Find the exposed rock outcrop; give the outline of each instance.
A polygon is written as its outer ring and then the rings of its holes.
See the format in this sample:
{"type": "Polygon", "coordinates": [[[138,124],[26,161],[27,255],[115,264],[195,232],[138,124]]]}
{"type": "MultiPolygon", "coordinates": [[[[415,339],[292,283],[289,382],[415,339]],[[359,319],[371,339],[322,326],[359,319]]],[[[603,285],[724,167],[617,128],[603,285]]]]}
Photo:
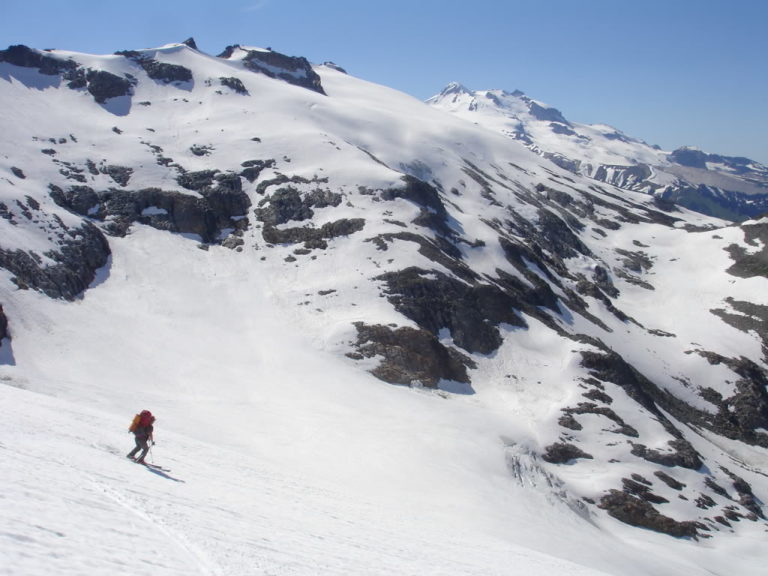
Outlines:
{"type": "MultiPolygon", "coordinates": [[[[300,57],[293,57],[270,50],[246,50],[246,54],[242,59],[244,66],[252,71],[264,74],[272,78],[280,79],[291,84],[305,88],[321,94],[326,95],[320,78],[306,58],[300,57]]],[[[227,47],[219,57],[230,58],[236,50],[245,50],[238,45],[227,47]]]]}
{"type": "Polygon", "coordinates": [[[103,191],[97,191],[85,186],[70,187],[67,191],[52,186],[51,196],[57,204],[79,214],[107,221],[107,228],[112,234],[123,235],[134,221],[172,232],[191,233],[199,235],[204,243],[219,242],[222,230],[247,227],[247,213],[250,206],[250,200],[240,187],[239,176],[214,172],[210,177],[199,181],[199,196],[154,188],[135,190],[110,189],[103,191]]]}
{"type": "Polygon", "coordinates": [[[602,497],[599,506],[607,511],[609,515],[627,524],[649,529],[677,537],[693,537],[697,536],[702,525],[688,521],[679,522],[658,512],[651,503],[630,494],[616,490],[612,490],[602,497]]]}
{"type": "Polygon", "coordinates": [[[103,70],[89,70],[85,74],[85,78],[88,92],[94,97],[95,101],[101,104],[105,103],[108,99],[117,97],[130,95],[132,92],[132,83],[130,79],[124,78],[103,70]]]}
{"type": "Polygon", "coordinates": [[[0,249],[0,266],[11,272],[15,276],[13,280],[19,288],[39,290],[52,298],[61,298],[67,300],[74,300],[93,282],[97,270],[106,265],[111,252],[107,240],[98,228],[89,222],[85,222],[78,228],[68,229],[57,250],[51,250],[43,255],[49,260],[45,262],[41,256],[31,251],[0,249]]]}
{"type": "Polygon", "coordinates": [[[546,447],[542,459],[547,462],[554,464],[565,464],[577,459],[593,459],[593,456],[585,452],[578,447],[572,444],[561,442],[557,442],[546,447]]]}
{"type": "Polygon", "coordinates": [[[362,358],[381,357],[381,363],[371,371],[376,377],[391,383],[410,385],[417,383],[427,387],[436,388],[442,379],[464,383],[469,383],[466,367],[475,367],[471,360],[454,349],[445,347],[429,332],[406,327],[394,329],[380,325],[366,325],[361,322],[357,322],[358,339],[355,345],[357,353],[350,356],[358,359],[362,358]]]}
{"type": "Polygon", "coordinates": [[[525,326],[525,322],[514,312],[518,302],[507,293],[493,285],[487,284],[470,285],[441,273],[412,267],[398,272],[385,273],[376,279],[386,282],[388,298],[397,310],[433,335],[437,335],[442,329],[448,329],[455,344],[466,351],[487,354],[492,352],[500,346],[502,339],[497,328],[499,324],[504,323],[514,326],[525,326]]]}
{"type": "Polygon", "coordinates": [[[53,56],[42,51],[33,49],[23,45],[13,45],[5,50],[0,51],[0,62],[6,62],[13,65],[21,67],[38,69],[41,74],[50,75],[56,75],[63,74],[73,71],[80,65],[72,59],[64,59],[53,56]]]}
{"type": "Polygon", "coordinates": [[[148,54],[136,51],[122,51],[116,53],[134,62],[140,66],[147,74],[151,79],[167,84],[177,82],[182,83],[187,82],[191,82],[193,79],[192,71],[184,66],[162,62],[150,57],[148,54]]]}

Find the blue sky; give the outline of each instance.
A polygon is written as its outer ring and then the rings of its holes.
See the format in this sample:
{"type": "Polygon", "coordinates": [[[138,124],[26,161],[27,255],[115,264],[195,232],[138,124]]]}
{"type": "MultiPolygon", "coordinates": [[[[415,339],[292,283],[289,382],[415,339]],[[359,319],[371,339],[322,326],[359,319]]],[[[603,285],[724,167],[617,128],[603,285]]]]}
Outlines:
{"type": "Polygon", "coordinates": [[[516,89],[559,109],[572,121],[610,124],[629,134],[669,150],[687,144],[726,155],[747,156],[768,165],[768,0],[321,0],[134,0],[129,2],[104,0],[0,0],[0,47],[21,43],[38,48],[56,48],[96,53],[151,47],[195,37],[200,50],[217,55],[230,43],[268,47],[291,55],[304,56],[313,62],[334,61],[356,77],[387,85],[425,100],[451,81],[458,81],[473,89],[516,89]]]}

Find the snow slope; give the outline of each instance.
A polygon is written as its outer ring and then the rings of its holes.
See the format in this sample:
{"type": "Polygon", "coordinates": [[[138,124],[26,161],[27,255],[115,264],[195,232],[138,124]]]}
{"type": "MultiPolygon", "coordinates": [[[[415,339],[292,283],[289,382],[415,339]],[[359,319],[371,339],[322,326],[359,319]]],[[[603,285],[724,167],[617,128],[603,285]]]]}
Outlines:
{"type": "MultiPolygon", "coordinates": [[[[246,70],[241,59],[213,58],[179,44],[141,53],[156,60],[192,69],[193,81],[166,83],[149,78],[136,63],[124,57],[53,53],[88,67],[138,79],[130,94],[96,102],[91,94],[31,69],[0,62],[0,105],[8,138],[0,142],[1,200],[9,217],[0,219],[1,248],[34,251],[46,264],[83,218],[55,203],[48,187],[140,190],[152,187],[201,199],[202,192],[183,187],[178,176],[204,170],[238,173],[245,161],[270,161],[254,181],[239,178],[252,207],[212,242],[162,229],[164,208],[150,205],[124,235],[109,235],[110,258],[81,297],[71,302],[19,287],[11,271],[0,268],[0,302],[13,340],[3,340],[0,378],[2,401],[0,573],[15,574],[527,574],[642,575],[761,573],[766,522],[759,519],[719,525],[692,501],[705,492],[718,507],[739,506],[721,464],[739,471],[760,503],[768,499],[767,449],[677,424],[710,468],[667,470],[688,487],[681,493],[656,481],[665,514],[708,522],[713,538],[676,538],[620,523],[594,504],[631,474],[650,476],[655,469],[597,414],[579,414],[580,432],[557,427],[564,410],[582,398],[588,373],[580,358],[595,345],[562,334],[599,338],[674,396],[705,412],[716,410],[697,393],[704,386],[726,397],[735,392],[734,372],[689,351],[697,349],[762,362],[761,339],[707,313],[727,296],[766,307],[765,277],[737,278],[726,274],[731,244],[757,253],[740,228],[684,211],[675,224],[645,221],[653,202],[643,194],[591,188],[593,213],[577,236],[589,250],[566,259],[549,287],[559,299],[557,314],[528,309],[525,328],[501,322],[502,345],[490,353],[472,352],[471,384],[443,379],[435,389],[389,385],[369,374],[381,358],[351,358],[357,323],[419,327],[388,300],[382,274],[420,266],[427,276],[456,275],[453,260],[430,256],[423,242],[451,238],[469,270],[491,284],[505,274],[528,286],[547,275],[532,260],[524,272],[508,258],[503,240],[515,240],[516,232],[500,223],[518,216],[537,226],[547,193],[578,206],[586,184],[506,138],[428,107],[406,95],[318,66],[325,95],[246,70]],[[329,238],[325,247],[300,250],[301,243],[267,241],[268,216],[252,217],[275,204],[285,177],[304,199],[318,190],[339,194],[341,202],[313,205],[311,218],[297,213],[273,228],[316,230],[343,220],[365,219],[364,229],[329,238]],[[144,469],[123,458],[133,443],[125,428],[134,413],[148,407],[158,418],[153,459],[167,470],[144,469]],[[639,322],[624,321],[595,296],[584,296],[590,314],[578,310],[571,291],[600,264],[611,270],[618,308],[639,322]],[[565,435],[595,457],[556,465],[542,461],[542,452],[565,435]],[[390,194],[406,175],[436,187],[443,205],[390,194]],[[642,249],[654,265],[630,275],[620,275],[627,252],[642,249]],[[444,206],[451,234],[417,223],[444,206]],[[119,183],[107,166],[131,168],[128,184],[119,183]],[[219,80],[237,76],[249,94],[239,94],[219,80]],[[730,486],[726,497],[707,489],[707,479],[730,486]],[[402,235],[404,231],[422,234],[422,245],[402,235]],[[237,237],[239,251],[224,246],[237,237]],[[234,231],[243,216],[249,226],[234,231]]],[[[617,384],[604,383],[614,409],[651,449],[665,451],[670,437],[655,415],[628,398],[617,384]]],[[[94,206],[88,219],[105,231],[116,220],[94,206]]],[[[452,350],[459,335],[443,327],[438,340],[452,350]]]]}
{"type": "Polygon", "coordinates": [[[130,238],[115,243],[111,277],[74,306],[29,292],[22,301],[29,324],[15,331],[16,367],[2,367],[3,439],[2,573],[9,574],[387,574],[631,574],[728,573],[728,548],[740,548],[740,573],[759,574],[761,554],[739,538],[729,537],[714,550],[706,543],[679,542],[669,551],[668,537],[649,533],[638,535],[614,522],[578,517],[534,477],[517,482],[505,465],[505,438],[524,436],[501,410],[471,396],[451,396],[386,385],[329,357],[292,328],[266,279],[243,274],[251,264],[223,249],[204,253],[180,238],[141,228],[130,238]],[[133,411],[149,406],[158,418],[152,459],[169,471],[145,469],[122,458],[133,442],[124,429],[133,411]],[[280,361],[289,349],[291,362],[280,361]]]}

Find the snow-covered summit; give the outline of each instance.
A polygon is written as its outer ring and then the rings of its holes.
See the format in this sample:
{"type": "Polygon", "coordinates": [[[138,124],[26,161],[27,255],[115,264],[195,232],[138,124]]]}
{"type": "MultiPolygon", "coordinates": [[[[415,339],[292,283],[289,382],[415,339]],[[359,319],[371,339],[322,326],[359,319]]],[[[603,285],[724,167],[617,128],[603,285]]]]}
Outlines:
{"type": "Polygon", "coordinates": [[[704,158],[708,155],[693,148],[683,148],[670,152],[629,136],[611,126],[600,124],[585,125],[569,121],[557,109],[530,98],[519,91],[487,90],[473,91],[453,82],[439,94],[429,99],[427,103],[512,138],[566,170],[627,189],[653,194],[709,214],[740,220],[768,211],[768,168],[748,159],[730,158],[714,155],[708,163],[704,158]],[[694,150],[698,153],[696,161],[692,160],[694,150]]]}

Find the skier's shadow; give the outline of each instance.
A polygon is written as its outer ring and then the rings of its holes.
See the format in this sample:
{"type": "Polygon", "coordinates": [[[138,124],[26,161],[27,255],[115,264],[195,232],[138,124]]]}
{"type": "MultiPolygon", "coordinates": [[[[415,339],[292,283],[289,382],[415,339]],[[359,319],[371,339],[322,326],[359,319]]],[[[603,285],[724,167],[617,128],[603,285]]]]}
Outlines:
{"type": "Polygon", "coordinates": [[[147,465],[145,469],[156,475],[178,483],[185,483],[185,481],[171,476],[167,473],[157,468],[147,465]]]}

